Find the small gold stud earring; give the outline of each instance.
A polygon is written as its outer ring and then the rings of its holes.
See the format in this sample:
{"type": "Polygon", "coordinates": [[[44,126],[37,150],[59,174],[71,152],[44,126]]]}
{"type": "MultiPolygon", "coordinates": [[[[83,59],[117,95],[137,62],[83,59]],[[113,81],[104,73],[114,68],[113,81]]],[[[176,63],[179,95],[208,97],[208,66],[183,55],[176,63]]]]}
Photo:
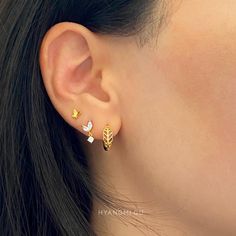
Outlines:
{"type": "Polygon", "coordinates": [[[108,124],[107,124],[104,129],[103,132],[103,146],[105,151],[109,151],[113,143],[113,132],[108,124]]]}
{"type": "Polygon", "coordinates": [[[72,118],[74,119],[78,119],[78,118],[81,114],[81,112],[75,109],[74,109],[72,113],[72,118]]]}

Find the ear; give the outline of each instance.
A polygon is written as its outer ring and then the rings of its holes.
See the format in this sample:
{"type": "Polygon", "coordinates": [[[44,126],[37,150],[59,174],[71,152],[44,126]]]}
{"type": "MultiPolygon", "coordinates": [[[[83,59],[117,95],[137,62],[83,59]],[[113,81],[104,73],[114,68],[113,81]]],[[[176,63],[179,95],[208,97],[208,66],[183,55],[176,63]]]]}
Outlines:
{"type": "Polygon", "coordinates": [[[66,122],[79,131],[87,135],[89,135],[82,129],[82,125],[87,125],[91,119],[93,125],[92,134],[95,139],[102,139],[103,134],[103,130],[108,123],[113,131],[114,136],[118,133],[121,126],[121,121],[119,105],[119,100],[114,87],[112,85],[113,76],[110,70],[108,60],[104,46],[104,38],[97,35],[81,25],[69,22],[64,22],[55,25],[50,29],[44,37],[40,50],[40,66],[44,84],[53,105],[66,122]],[[72,119],[72,113],[74,109],[82,112],[78,119],[72,119]]]}

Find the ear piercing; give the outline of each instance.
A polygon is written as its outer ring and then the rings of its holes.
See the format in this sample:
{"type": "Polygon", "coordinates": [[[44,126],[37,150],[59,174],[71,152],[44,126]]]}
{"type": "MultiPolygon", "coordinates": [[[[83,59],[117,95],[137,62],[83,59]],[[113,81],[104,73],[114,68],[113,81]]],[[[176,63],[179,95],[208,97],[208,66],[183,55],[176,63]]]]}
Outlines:
{"type": "MultiPolygon", "coordinates": [[[[111,149],[113,142],[113,131],[112,131],[110,126],[107,124],[103,130],[103,147],[105,151],[109,151],[111,149]]],[[[87,124],[88,125],[82,125],[82,127],[83,131],[87,132],[89,137],[88,137],[87,141],[92,144],[94,141],[95,140],[92,133],[93,125],[93,123],[90,119],[87,124]]],[[[76,120],[77,120],[81,114],[81,112],[76,109],[73,109],[72,114],[72,118],[76,120]]]]}
{"type": "MultiPolygon", "coordinates": [[[[94,138],[92,134],[93,125],[92,121],[89,121],[87,125],[86,127],[86,125],[82,125],[82,129],[86,132],[87,132],[89,136],[87,140],[88,142],[92,143],[94,142],[94,138]]],[[[72,114],[72,118],[76,120],[78,119],[81,114],[81,112],[76,109],[73,109],[72,114]]]]}
{"type": "Polygon", "coordinates": [[[103,132],[103,146],[105,151],[109,151],[113,143],[113,133],[109,125],[107,124],[104,129],[103,132]]]}
{"type": "Polygon", "coordinates": [[[93,127],[93,125],[92,121],[89,121],[87,125],[88,126],[82,125],[83,130],[86,132],[88,132],[89,138],[87,140],[88,142],[93,143],[94,139],[94,138],[91,131],[92,131],[93,127]]]}
{"type": "Polygon", "coordinates": [[[72,113],[72,118],[74,119],[78,119],[79,115],[81,115],[81,112],[75,109],[74,109],[72,113]]]}

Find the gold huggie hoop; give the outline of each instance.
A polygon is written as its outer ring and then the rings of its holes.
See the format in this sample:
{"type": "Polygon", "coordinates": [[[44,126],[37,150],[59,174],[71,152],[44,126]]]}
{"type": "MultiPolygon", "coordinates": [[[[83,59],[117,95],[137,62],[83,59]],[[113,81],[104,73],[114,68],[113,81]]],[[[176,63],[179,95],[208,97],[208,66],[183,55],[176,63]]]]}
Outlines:
{"type": "Polygon", "coordinates": [[[107,124],[104,129],[103,132],[103,146],[105,151],[109,151],[113,143],[113,132],[108,124],[107,124]]]}

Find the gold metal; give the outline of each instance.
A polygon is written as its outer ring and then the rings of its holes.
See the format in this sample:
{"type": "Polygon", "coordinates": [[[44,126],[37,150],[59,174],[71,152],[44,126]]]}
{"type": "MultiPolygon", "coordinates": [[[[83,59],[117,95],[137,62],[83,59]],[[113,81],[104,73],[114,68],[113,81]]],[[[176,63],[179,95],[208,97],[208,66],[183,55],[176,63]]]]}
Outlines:
{"type": "Polygon", "coordinates": [[[103,146],[105,151],[109,151],[113,143],[113,132],[108,124],[107,124],[104,129],[103,132],[103,146]]]}
{"type": "Polygon", "coordinates": [[[78,118],[81,114],[81,112],[75,109],[74,109],[72,113],[72,118],[74,119],[78,119],[78,118]]]}

